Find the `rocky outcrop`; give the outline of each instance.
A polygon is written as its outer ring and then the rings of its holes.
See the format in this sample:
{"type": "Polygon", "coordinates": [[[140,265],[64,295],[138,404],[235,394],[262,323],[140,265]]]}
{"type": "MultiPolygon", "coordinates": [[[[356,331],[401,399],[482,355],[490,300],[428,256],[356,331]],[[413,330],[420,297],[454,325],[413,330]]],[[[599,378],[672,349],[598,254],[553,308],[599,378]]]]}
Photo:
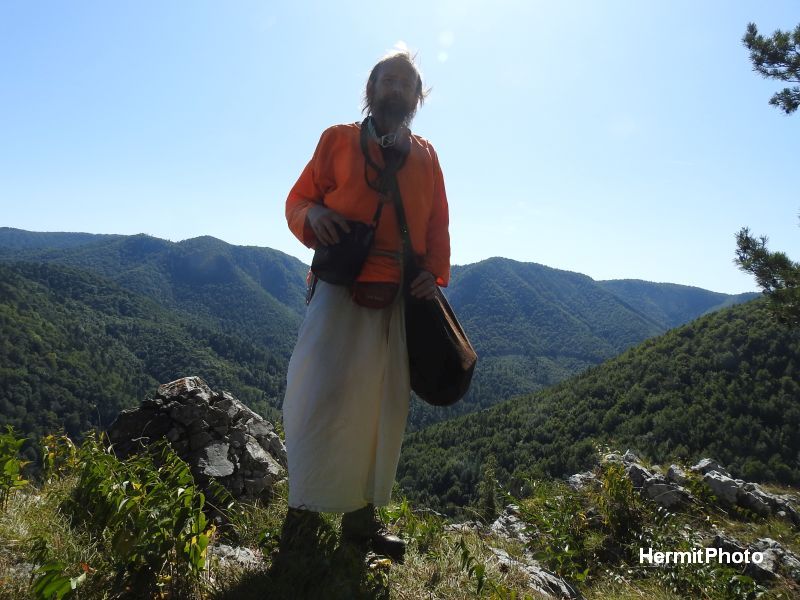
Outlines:
{"type": "Polygon", "coordinates": [[[639,459],[631,450],[627,450],[622,456],[616,453],[607,454],[603,458],[603,462],[613,462],[622,464],[628,477],[633,485],[637,489],[645,496],[665,508],[672,508],[686,504],[692,500],[691,493],[676,481],[674,469],[678,467],[671,467],[669,473],[673,473],[673,477],[665,476],[654,469],[650,470],[642,465],[639,459]]]}
{"type": "Polygon", "coordinates": [[[521,543],[526,547],[520,558],[513,558],[506,551],[490,546],[492,552],[500,565],[504,568],[515,568],[524,573],[528,579],[528,585],[542,596],[548,598],[571,600],[578,600],[583,596],[571,585],[555,574],[548,571],[534,558],[532,553],[527,547],[533,538],[526,522],[522,519],[517,505],[509,504],[491,525],[487,526],[475,521],[445,525],[445,531],[458,533],[469,532],[476,532],[483,536],[493,536],[521,543]]]}
{"type": "Polygon", "coordinates": [[[264,419],[227,392],[214,392],[200,377],[187,377],[159,386],[154,398],[145,399],[139,408],[123,411],[109,428],[108,434],[118,456],[125,457],[161,439],[167,439],[178,455],[188,463],[197,481],[202,485],[213,479],[222,485],[237,499],[255,499],[269,495],[275,483],[285,477],[286,451],[272,424],[264,419]]]}
{"type": "Polygon", "coordinates": [[[595,488],[599,486],[599,482],[594,471],[585,471],[587,472],[578,473],[571,475],[567,480],[567,484],[576,491],[581,491],[587,488],[595,488]]]}
{"type": "Polygon", "coordinates": [[[508,539],[513,539],[521,542],[527,545],[531,540],[531,536],[528,530],[527,524],[520,518],[518,505],[510,504],[505,509],[490,526],[490,531],[495,534],[508,539]]]}
{"type": "Polygon", "coordinates": [[[790,520],[795,526],[800,526],[800,515],[792,503],[795,499],[789,496],[774,494],[765,491],[758,484],[732,478],[728,472],[715,461],[706,458],[690,468],[693,472],[702,473],[703,481],[714,494],[723,507],[728,508],[735,506],[747,509],[760,516],[764,517],[774,515],[790,520]]]}
{"type": "MultiPolygon", "coordinates": [[[[723,509],[735,506],[745,508],[762,517],[774,515],[790,520],[795,526],[800,526],[800,513],[795,509],[796,499],[790,496],[767,493],[757,484],[733,478],[718,462],[710,458],[704,458],[688,470],[702,477],[702,481],[714,495],[723,509]]],[[[646,468],[632,451],[628,449],[622,457],[617,453],[606,454],[602,459],[604,463],[611,462],[622,464],[634,487],[647,497],[664,507],[670,509],[692,501],[694,496],[686,489],[690,476],[678,465],[671,465],[665,476],[656,471],[656,467],[646,468]]],[[[582,473],[569,477],[568,482],[574,489],[582,489],[591,479],[591,473],[582,473]]]]}
{"type": "Polygon", "coordinates": [[[578,590],[559,577],[541,568],[535,560],[527,559],[523,561],[512,558],[508,553],[501,549],[490,548],[499,563],[507,568],[512,567],[519,569],[527,575],[529,587],[545,597],[569,600],[579,600],[583,597],[578,590]]]}
{"type": "Polygon", "coordinates": [[[780,543],[770,538],[760,538],[748,546],[731,537],[719,533],[712,542],[711,547],[718,548],[731,554],[736,553],[743,554],[746,550],[751,558],[745,565],[745,573],[760,582],[769,582],[780,576],[787,577],[800,584],[800,559],[790,551],[785,549],[780,543]],[[758,562],[752,558],[757,552],[760,556],[758,562]]]}

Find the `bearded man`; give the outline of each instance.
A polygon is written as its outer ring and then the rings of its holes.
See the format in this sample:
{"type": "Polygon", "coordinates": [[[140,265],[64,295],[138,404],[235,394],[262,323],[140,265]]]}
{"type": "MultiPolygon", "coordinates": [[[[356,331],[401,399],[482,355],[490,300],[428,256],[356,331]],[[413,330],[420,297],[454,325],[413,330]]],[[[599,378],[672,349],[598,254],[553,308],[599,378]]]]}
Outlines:
{"type": "Polygon", "coordinates": [[[333,126],[324,131],[312,158],[290,192],[286,202],[286,217],[291,231],[306,246],[314,248],[338,243],[350,230],[347,220],[371,223],[379,202],[390,204],[379,219],[372,248],[354,286],[333,285],[313,279],[312,294],[290,363],[283,409],[289,472],[289,511],[283,531],[292,530],[291,523],[316,518],[319,512],[342,513],[342,537],[353,542],[371,544],[374,551],[402,561],[406,543],[386,530],[375,515],[375,507],[389,503],[410,403],[410,383],[405,331],[402,285],[407,284],[413,297],[433,299],[436,287],[448,285],[450,263],[447,202],[442,174],[434,146],[408,129],[417,109],[426,97],[421,77],[409,52],[396,52],[378,62],[369,75],[364,96],[365,122],[333,126]],[[391,197],[374,185],[375,174],[369,165],[392,169],[396,175],[419,273],[411,282],[403,282],[403,243],[391,197]],[[363,291],[380,290],[385,306],[360,301],[363,291]]]}

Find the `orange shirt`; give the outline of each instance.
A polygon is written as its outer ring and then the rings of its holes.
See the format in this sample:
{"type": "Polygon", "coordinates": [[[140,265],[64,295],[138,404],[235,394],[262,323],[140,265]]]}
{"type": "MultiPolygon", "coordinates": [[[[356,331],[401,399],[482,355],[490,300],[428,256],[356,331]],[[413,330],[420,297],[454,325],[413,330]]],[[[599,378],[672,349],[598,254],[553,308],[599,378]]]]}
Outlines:
{"type": "MultiPolygon", "coordinates": [[[[313,156],[289,194],[286,203],[286,215],[289,228],[302,243],[313,248],[318,241],[306,220],[307,211],[313,203],[321,203],[349,219],[370,223],[376,211],[379,194],[367,185],[365,178],[365,162],[360,143],[360,123],[332,126],[323,132],[313,156]]],[[[421,267],[431,272],[440,286],[446,286],[449,280],[450,260],[449,224],[448,207],[442,173],[434,147],[425,139],[412,134],[410,152],[397,177],[414,252],[419,259],[421,267]]],[[[358,281],[399,282],[402,243],[393,204],[385,204],[375,236],[374,253],[370,253],[358,281]],[[383,253],[396,253],[389,257],[383,253]]],[[[383,165],[382,153],[377,143],[370,138],[369,147],[372,158],[378,165],[383,165]]],[[[370,178],[376,174],[370,168],[370,178]]]]}

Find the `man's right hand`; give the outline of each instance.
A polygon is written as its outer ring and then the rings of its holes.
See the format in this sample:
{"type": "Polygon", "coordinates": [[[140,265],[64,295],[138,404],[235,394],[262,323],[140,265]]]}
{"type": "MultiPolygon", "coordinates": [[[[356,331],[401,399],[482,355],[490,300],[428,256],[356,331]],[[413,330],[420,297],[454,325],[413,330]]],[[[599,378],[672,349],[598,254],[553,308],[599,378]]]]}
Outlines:
{"type": "Polygon", "coordinates": [[[341,227],[347,234],[351,230],[345,218],[338,213],[322,205],[314,205],[307,210],[307,220],[317,239],[323,245],[329,245],[339,243],[339,233],[337,225],[341,227]]]}

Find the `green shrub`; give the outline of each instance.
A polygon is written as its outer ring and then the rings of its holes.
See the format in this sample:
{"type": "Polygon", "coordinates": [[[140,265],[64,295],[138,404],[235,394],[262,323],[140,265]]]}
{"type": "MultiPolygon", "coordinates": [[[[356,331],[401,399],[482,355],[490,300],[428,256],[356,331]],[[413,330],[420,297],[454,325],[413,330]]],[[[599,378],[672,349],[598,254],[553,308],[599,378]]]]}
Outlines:
{"type": "Polygon", "coordinates": [[[533,493],[532,497],[520,505],[520,516],[528,524],[532,538],[530,545],[535,557],[546,565],[561,577],[582,582],[588,575],[592,557],[586,543],[590,530],[590,524],[580,494],[560,482],[547,483],[538,481],[532,484],[533,493]]]}
{"type": "Polygon", "coordinates": [[[17,438],[12,427],[7,425],[7,432],[0,435],[0,510],[5,510],[11,493],[27,485],[28,481],[21,476],[22,469],[30,462],[19,459],[19,451],[27,438],[17,438]]]}
{"type": "Polygon", "coordinates": [[[206,549],[215,531],[215,525],[209,524],[204,513],[205,495],[196,487],[188,466],[163,442],[151,446],[150,451],[121,461],[95,437],[88,437],[79,451],[79,481],[66,507],[75,524],[84,526],[106,548],[115,567],[115,586],[125,586],[139,594],[159,592],[179,595],[200,585],[201,575],[206,566],[206,549]]]}

